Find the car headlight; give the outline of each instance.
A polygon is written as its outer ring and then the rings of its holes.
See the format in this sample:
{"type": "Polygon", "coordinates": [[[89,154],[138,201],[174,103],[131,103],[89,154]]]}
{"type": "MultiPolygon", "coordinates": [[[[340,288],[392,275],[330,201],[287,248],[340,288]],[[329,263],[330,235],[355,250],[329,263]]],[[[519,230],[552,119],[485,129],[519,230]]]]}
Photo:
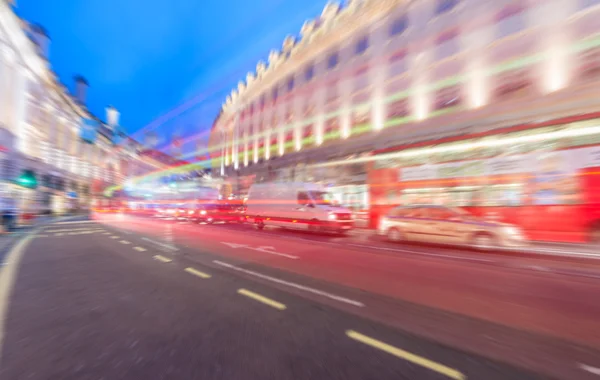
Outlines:
{"type": "Polygon", "coordinates": [[[206,215],[207,211],[206,213],[206,210],[201,210],[200,213],[202,215],[206,215]]]}
{"type": "Polygon", "coordinates": [[[509,226],[504,228],[507,234],[514,236],[521,236],[521,230],[518,228],[514,226],[509,226]]]}
{"type": "Polygon", "coordinates": [[[336,220],[337,218],[336,214],[334,213],[329,213],[328,216],[328,220],[333,221],[331,220],[336,220]]]}
{"type": "Polygon", "coordinates": [[[195,213],[193,212],[195,211],[191,210],[187,212],[189,213],[187,214],[191,214],[190,215],[195,213]]]}

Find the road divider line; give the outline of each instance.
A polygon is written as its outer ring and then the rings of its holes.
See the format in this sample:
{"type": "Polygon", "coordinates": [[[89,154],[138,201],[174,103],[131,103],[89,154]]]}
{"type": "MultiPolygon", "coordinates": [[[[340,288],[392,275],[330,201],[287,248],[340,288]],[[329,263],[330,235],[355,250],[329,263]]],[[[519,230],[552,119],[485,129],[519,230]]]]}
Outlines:
{"type": "Polygon", "coordinates": [[[240,294],[272,307],[279,310],[285,310],[286,306],[283,304],[279,302],[275,301],[271,299],[245,289],[240,289],[237,291],[239,295],[240,294]]]}
{"type": "Polygon", "coordinates": [[[153,259],[160,261],[164,263],[168,263],[173,261],[172,260],[161,255],[156,255],[152,257],[155,258],[153,259]]]}
{"type": "Polygon", "coordinates": [[[352,305],[358,307],[365,307],[363,303],[339,296],[323,291],[295,283],[287,281],[267,275],[249,270],[230,264],[217,260],[213,260],[213,263],[228,268],[232,270],[250,275],[282,285],[283,285],[300,290],[334,300],[352,305]]]}
{"type": "Polygon", "coordinates": [[[62,236],[65,234],[63,233],[55,233],[54,237],[55,236],[62,236]]]}
{"type": "Polygon", "coordinates": [[[111,232],[104,232],[103,235],[111,235],[111,232]]]}
{"type": "Polygon", "coordinates": [[[40,234],[37,234],[33,237],[37,238],[42,237],[47,237],[50,235],[40,234]]]}
{"type": "Polygon", "coordinates": [[[595,375],[599,375],[600,377],[600,368],[596,367],[595,367],[581,363],[579,363],[579,367],[583,370],[587,372],[591,373],[595,375]]]}
{"type": "Polygon", "coordinates": [[[114,236],[110,236],[110,239],[119,239],[119,236],[118,236],[112,235],[114,236]]]}
{"type": "Polygon", "coordinates": [[[184,270],[187,272],[198,277],[205,279],[211,278],[211,275],[197,270],[193,268],[189,267],[184,270]]]}
{"type": "Polygon", "coordinates": [[[461,372],[452,368],[428,359],[401,349],[362,334],[352,330],[348,330],[346,334],[349,338],[385,352],[392,355],[433,371],[455,380],[463,380],[467,377],[461,372]]]}
{"type": "Polygon", "coordinates": [[[135,250],[140,252],[144,252],[148,250],[147,249],[142,247],[137,246],[133,248],[135,250]]]}
{"type": "Polygon", "coordinates": [[[126,245],[132,244],[130,242],[125,240],[121,240],[120,243],[126,245]]]}
{"type": "Polygon", "coordinates": [[[141,239],[147,241],[164,248],[173,251],[177,251],[180,250],[176,247],[172,245],[159,242],[149,238],[143,237],[141,239]]]}

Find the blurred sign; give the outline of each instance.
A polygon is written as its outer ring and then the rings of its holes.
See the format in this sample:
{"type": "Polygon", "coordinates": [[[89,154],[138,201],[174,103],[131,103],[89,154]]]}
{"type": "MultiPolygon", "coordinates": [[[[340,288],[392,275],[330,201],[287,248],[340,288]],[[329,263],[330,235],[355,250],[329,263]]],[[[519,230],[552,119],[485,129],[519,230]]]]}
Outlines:
{"type": "Polygon", "coordinates": [[[99,124],[97,120],[91,119],[83,119],[82,124],[80,127],[80,138],[85,142],[91,144],[95,143],[98,134],[98,130],[99,124]]]}

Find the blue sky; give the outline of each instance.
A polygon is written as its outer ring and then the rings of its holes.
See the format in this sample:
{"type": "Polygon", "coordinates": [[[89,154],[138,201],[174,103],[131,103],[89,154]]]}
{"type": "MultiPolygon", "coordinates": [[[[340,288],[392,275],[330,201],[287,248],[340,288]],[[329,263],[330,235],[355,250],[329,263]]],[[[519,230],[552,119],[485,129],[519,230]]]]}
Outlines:
{"type": "Polygon", "coordinates": [[[161,116],[190,99],[196,99],[188,111],[158,127],[157,133],[163,140],[175,132],[187,137],[209,129],[225,97],[249,71],[254,70],[258,59],[266,59],[271,48],[280,48],[284,37],[289,34],[297,35],[304,21],[320,15],[326,0],[75,0],[17,0],[16,12],[25,19],[43,25],[51,36],[50,57],[51,65],[63,82],[72,88],[72,75],[81,74],[89,80],[88,106],[95,114],[104,117],[104,107],[112,103],[121,113],[121,126],[141,139],[143,134],[135,133],[161,116]]]}

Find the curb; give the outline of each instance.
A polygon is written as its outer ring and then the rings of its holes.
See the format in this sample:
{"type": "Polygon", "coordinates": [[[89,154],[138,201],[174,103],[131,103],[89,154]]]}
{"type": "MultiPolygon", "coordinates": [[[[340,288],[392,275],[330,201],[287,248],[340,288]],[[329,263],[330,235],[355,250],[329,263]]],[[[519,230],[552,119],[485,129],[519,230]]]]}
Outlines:
{"type": "Polygon", "coordinates": [[[23,228],[16,232],[11,233],[2,241],[0,241],[0,266],[4,265],[4,258],[7,252],[9,252],[15,245],[19,241],[28,235],[35,232],[40,228],[46,225],[61,221],[67,221],[72,219],[76,219],[82,217],[79,215],[75,216],[51,218],[47,219],[23,228]]]}

